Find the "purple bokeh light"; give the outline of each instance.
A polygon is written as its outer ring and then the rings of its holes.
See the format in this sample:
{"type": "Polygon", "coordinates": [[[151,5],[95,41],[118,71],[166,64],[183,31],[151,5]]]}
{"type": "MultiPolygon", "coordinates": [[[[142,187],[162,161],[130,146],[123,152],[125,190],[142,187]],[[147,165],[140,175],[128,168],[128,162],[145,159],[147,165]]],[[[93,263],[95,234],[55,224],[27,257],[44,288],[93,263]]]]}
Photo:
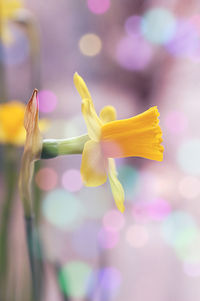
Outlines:
{"type": "Polygon", "coordinates": [[[106,213],[103,219],[103,223],[105,228],[106,229],[110,231],[118,231],[122,229],[124,225],[125,222],[124,215],[119,212],[120,211],[115,210],[111,210],[106,213]]]}
{"type": "Polygon", "coordinates": [[[173,55],[175,56],[188,57],[193,56],[199,48],[199,38],[198,33],[194,25],[190,20],[179,20],[177,23],[176,30],[174,36],[166,46],[167,50],[173,55]]]}
{"type": "Polygon", "coordinates": [[[98,236],[100,245],[104,249],[110,249],[114,248],[117,244],[119,240],[119,236],[118,232],[109,231],[105,229],[101,229],[98,236]]]}
{"type": "Polygon", "coordinates": [[[141,70],[145,68],[150,62],[153,54],[152,49],[149,43],[142,37],[138,35],[135,35],[131,36],[126,36],[121,39],[118,44],[116,50],[116,59],[120,66],[128,70],[141,70]]]}
{"type": "Polygon", "coordinates": [[[42,90],[38,93],[39,103],[39,110],[44,113],[49,113],[55,110],[55,109],[57,105],[57,98],[55,94],[51,91],[47,90],[42,90]]]}
{"type": "Polygon", "coordinates": [[[170,214],[171,210],[169,203],[162,199],[156,199],[150,202],[144,202],[140,201],[139,203],[133,205],[133,208],[132,213],[134,218],[139,221],[152,220],[160,221],[170,214]]]}
{"type": "Polygon", "coordinates": [[[95,14],[102,14],[106,12],[110,7],[110,0],[87,0],[87,4],[90,11],[95,14]]]}
{"type": "Polygon", "coordinates": [[[83,185],[81,177],[80,171],[75,169],[72,169],[65,171],[62,177],[62,184],[65,189],[71,192],[79,191],[82,187],[83,185]]]}
{"type": "Polygon", "coordinates": [[[121,281],[121,275],[119,270],[114,267],[108,267],[101,269],[99,273],[99,283],[102,290],[110,293],[111,297],[114,297],[117,293],[120,287],[121,281]]]}
{"type": "Polygon", "coordinates": [[[140,34],[141,30],[141,22],[142,18],[140,16],[134,15],[135,16],[131,16],[125,21],[125,25],[124,26],[127,34],[131,35],[135,35],[140,34]]]}

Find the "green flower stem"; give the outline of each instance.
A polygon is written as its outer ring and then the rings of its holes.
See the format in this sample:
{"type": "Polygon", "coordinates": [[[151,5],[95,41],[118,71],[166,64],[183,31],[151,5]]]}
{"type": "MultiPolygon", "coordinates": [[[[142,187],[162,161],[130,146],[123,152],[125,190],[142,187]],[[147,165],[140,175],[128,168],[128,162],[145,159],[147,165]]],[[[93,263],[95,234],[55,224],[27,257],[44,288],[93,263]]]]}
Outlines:
{"type": "Polygon", "coordinates": [[[25,216],[26,235],[27,239],[28,247],[28,251],[30,264],[32,281],[32,296],[34,301],[39,301],[41,298],[42,291],[43,277],[43,272],[42,253],[40,239],[34,216],[28,216],[30,217],[25,216]]]}
{"type": "MultiPolygon", "coordinates": [[[[28,247],[29,258],[31,271],[32,280],[33,300],[35,301],[39,301],[41,297],[41,288],[43,271],[42,258],[42,252],[41,248],[40,239],[37,229],[37,224],[34,217],[33,213],[33,209],[25,206],[24,208],[25,212],[25,220],[26,232],[28,247]],[[39,258],[37,257],[39,254],[39,258]]],[[[87,134],[69,139],[49,140],[44,140],[43,143],[41,155],[41,159],[48,159],[63,155],[76,154],[82,154],[85,143],[89,140],[89,136],[87,134]]],[[[31,199],[23,203],[31,204],[31,199]]]]}
{"type": "Polygon", "coordinates": [[[67,139],[57,139],[59,140],[53,139],[43,140],[43,145],[41,155],[41,159],[49,159],[57,157],[57,156],[75,154],[82,154],[84,146],[85,143],[90,139],[87,133],[84,135],[67,139]]]}
{"type": "Polygon", "coordinates": [[[17,171],[16,173],[17,165],[17,160],[16,151],[11,145],[7,145],[4,149],[5,153],[4,171],[5,177],[5,198],[1,214],[0,227],[0,295],[1,293],[0,299],[5,301],[5,295],[3,298],[2,294],[6,294],[6,287],[7,289],[6,283],[7,279],[8,261],[7,255],[8,253],[8,241],[10,221],[15,192],[16,188],[17,178],[17,171]]]}

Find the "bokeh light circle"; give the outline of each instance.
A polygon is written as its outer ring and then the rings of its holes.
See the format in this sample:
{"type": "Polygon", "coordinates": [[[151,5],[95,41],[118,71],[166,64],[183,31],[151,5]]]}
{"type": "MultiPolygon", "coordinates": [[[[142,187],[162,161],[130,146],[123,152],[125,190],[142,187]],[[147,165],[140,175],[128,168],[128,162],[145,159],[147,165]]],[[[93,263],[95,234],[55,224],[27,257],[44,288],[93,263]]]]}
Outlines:
{"type": "Polygon", "coordinates": [[[90,11],[95,14],[102,14],[106,12],[110,7],[110,0],[87,0],[87,4],[90,11]]]}
{"type": "Polygon", "coordinates": [[[92,273],[92,269],[87,263],[80,261],[71,261],[63,267],[62,268],[59,274],[59,281],[62,291],[68,296],[74,298],[82,298],[87,295],[87,294],[91,280],[92,273]]]}
{"type": "Polygon", "coordinates": [[[137,169],[132,167],[133,166],[122,164],[124,165],[119,166],[118,171],[118,175],[119,179],[122,184],[125,191],[126,199],[127,201],[131,199],[137,194],[139,187],[138,188],[139,177],[139,173],[137,169]]]}
{"type": "Polygon", "coordinates": [[[98,275],[99,273],[98,279],[99,285],[103,293],[107,294],[108,295],[112,298],[114,298],[117,294],[119,291],[122,279],[120,271],[117,268],[108,266],[110,267],[106,267],[99,270],[98,275]]]}
{"type": "Polygon", "coordinates": [[[199,233],[200,235],[199,228],[194,228],[188,229],[187,233],[185,234],[185,238],[181,240],[178,240],[176,244],[174,245],[175,251],[177,255],[183,262],[188,264],[189,265],[199,265],[200,263],[200,238],[199,233]]]}
{"type": "Polygon", "coordinates": [[[192,216],[183,211],[177,211],[172,213],[163,221],[162,225],[161,232],[165,241],[169,244],[176,248],[181,250],[192,243],[197,237],[198,235],[198,230],[195,222],[192,216]]]}
{"type": "Polygon", "coordinates": [[[168,52],[175,56],[186,57],[193,55],[195,53],[199,46],[199,37],[197,31],[195,27],[190,20],[178,20],[175,32],[173,39],[169,41],[166,46],[168,52]]]}
{"type": "Polygon", "coordinates": [[[100,246],[104,249],[110,249],[114,248],[117,244],[119,240],[119,236],[118,232],[109,231],[103,228],[99,231],[99,233],[98,238],[100,246]]]}
{"type": "Polygon", "coordinates": [[[47,191],[51,190],[55,188],[57,184],[58,178],[57,174],[55,170],[51,168],[42,168],[36,173],[35,177],[35,181],[38,187],[42,190],[47,191]]]}
{"type": "Polygon", "coordinates": [[[80,190],[81,189],[83,185],[81,177],[80,171],[75,169],[71,169],[66,171],[65,171],[62,177],[62,184],[65,189],[71,192],[75,192],[80,190]]]}
{"type": "Polygon", "coordinates": [[[82,54],[86,56],[95,56],[100,53],[100,52],[102,48],[102,44],[101,40],[98,35],[91,33],[89,33],[82,36],[79,42],[79,47],[82,54]]]}
{"type": "Polygon", "coordinates": [[[57,98],[55,94],[51,91],[47,90],[42,90],[38,92],[39,104],[39,110],[44,113],[49,113],[55,110],[55,109],[57,105],[57,98]]]}
{"type": "Polygon", "coordinates": [[[151,60],[152,56],[152,49],[149,43],[140,36],[134,35],[136,36],[126,36],[119,40],[116,50],[116,52],[115,56],[116,60],[120,66],[128,70],[142,70],[148,65],[151,60]]]}
{"type": "Polygon", "coordinates": [[[185,177],[180,181],[179,185],[179,189],[180,193],[184,198],[189,199],[196,198],[200,193],[200,181],[196,177],[188,176],[189,177],[185,177]]]}
{"type": "Polygon", "coordinates": [[[134,218],[136,221],[140,221],[142,222],[150,220],[154,220],[159,221],[163,219],[170,214],[171,210],[171,208],[168,202],[163,199],[159,198],[158,199],[154,199],[151,201],[146,202],[144,201],[138,201],[140,202],[134,204],[133,207],[132,214],[134,218]]]}
{"type": "Polygon", "coordinates": [[[163,8],[154,8],[150,10],[149,10],[144,14],[141,25],[141,30],[145,38],[153,43],[158,44],[164,44],[171,40],[174,35],[176,27],[176,22],[175,18],[172,13],[168,10],[163,8]]]}
{"type": "Polygon", "coordinates": [[[132,247],[137,248],[143,247],[148,241],[149,237],[148,233],[147,228],[141,225],[133,225],[128,228],[126,232],[126,240],[132,247]]]}
{"type": "Polygon", "coordinates": [[[124,215],[119,212],[120,211],[115,210],[111,210],[106,213],[103,219],[103,222],[104,228],[110,231],[118,231],[122,229],[124,225],[125,222],[124,215]]]}
{"type": "Polygon", "coordinates": [[[84,216],[84,209],[82,204],[79,199],[72,194],[66,191],[67,190],[57,189],[47,194],[42,204],[42,210],[43,214],[48,221],[54,225],[62,229],[71,230],[72,230],[78,227],[82,221],[82,220],[84,216]]]}
{"type": "Polygon", "coordinates": [[[197,139],[193,138],[194,139],[189,139],[182,143],[179,148],[177,155],[177,160],[179,165],[182,169],[184,171],[190,173],[188,174],[196,175],[200,175],[200,139],[196,138],[197,139]]]}
{"type": "Polygon", "coordinates": [[[141,20],[143,19],[139,16],[135,15],[133,16],[128,17],[126,21],[125,20],[125,24],[124,26],[127,34],[135,36],[134,35],[140,34],[141,20]]]}

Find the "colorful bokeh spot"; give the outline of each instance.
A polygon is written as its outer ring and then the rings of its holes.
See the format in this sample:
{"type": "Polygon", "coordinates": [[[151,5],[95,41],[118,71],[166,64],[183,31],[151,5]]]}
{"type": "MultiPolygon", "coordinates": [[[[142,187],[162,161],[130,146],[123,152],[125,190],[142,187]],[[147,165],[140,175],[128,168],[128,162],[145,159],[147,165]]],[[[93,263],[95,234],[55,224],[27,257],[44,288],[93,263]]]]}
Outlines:
{"type": "Polygon", "coordinates": [[[133,198],[137,193],[139,188],[138,185],[139,177],[139,173],[137,169],[129,165],[123,165],[118,167],[118,175],[119,179],[123,186],[125,191],[126,199],[127,201],[133,198]]]}
{"type": "Polygon", "coordinates": [[[179,147],[179,149],[177,155],[177,160],[179,165],[182,170],[192,175],[200,175],[200,139],[196,138],[192,138],[194,139],[189,139],[183,142],[179,147]]]}
{"type": "Polygon", "coordinates": [[[192,55],[195,54],[195,53],[199,46],[199,38],[198,33],[194,26],[190,20],[178,20],[174,36],[172,40],[166,45],[167,49],[172,55],[176,56],[187,57],[192,55]]]}
{"type": "Polygon", "coordinates": [[[132,36],[126,35],[128,36],[125,36],[119,40],[116,50],[116,52],[115,56],[116,60],[120,66],[128,70],[142,70],[148,65],[151,60],[153,54],[151,45],[141,36],[139,35],[132,36]]]}
{"type": "Polygon", "coordinates": [[[129,227],[126,232],[126,240],[129,244],[131,246],[135,248],[140,248],[144,246],[148,242],[149,236],[148,232],[145,226],[137,224],[134,225],[129,227]]]}
{"type": "Polygon", "coordinates": [[[185,131],[188,125],[188,120],[186,116],[183,112],[175,111],[171,111],[173,112],[168,113],[165,119],[165,124],[167,128],[171,133],[175,134],[179,134],[185,131]]]}
{"type": "Polygon", "coordinates": [[[139,16],[133,15],[135,16],[132,16],[128,17],[126,21],[125,20],[125,24],[124,26],[127,34],[131,36],[136,36],[134,35],[140,34],[141,28],[141,22],[142,18],[139,16]]]}
{"type": "Polygon", "coordinates": [[[90,11],[95,14],[104,14],[110,7],[110,0],[87,0],[87,4],[90,11]]]}
{"type": "Polygon", "coordinates": [[[198,229],[196,224],[192,216],[183,211],[177,211],[172,213],[163,221],[162,226],[162,230],[161,232],[166,242],[174,247],[178,250],[185,250],[185,248],[191,245],[197,238],[199,234],[198,233],[198,229]]]}
{"type": "Polygon", "coordinates": [[[38,92],[39,104],[39,110],[44,113],[50,113],[54,111],[57,105],[57,98],[55,94],[51,91],[47,90],[42,90],[38,92]]]}
{"type": "Polygon", "coordinates": [[[173,37],[175,33],[176,25],[176,20],[172,13],[168,10],[163,8],[154,8],[150,10],[149,10],[144,14],[141,25],[141,30],[145,38],[151,42],[157,44],[165,44],[170,41],[173,37]]]}
{"type": "Polygon", "coordinates": [[[87,263],[80,261],[71,261],[63,267],[62,268],[59,274],[59,282],[62,290],[65,294],[71,298],[82,298],[86,296],[88,292],[91,280],[92,274],[92,269],[87,263]]]}
{"type": "Polygon", "coordinates": [[[40,189],[45,191],[49,191],[55,188],[57,184],[58,178],[58,176],[55,170],[51,168],[45,167],[47,168],[42,168],[36,173],[35,177],[35,181],[37,185],[40,189]]]}
{"type": "Polygon", "coordinates": [[[118,294],[122,280],[120,271],[117,268],[113,267],[107,267],[100,269],[98,273],[98,284],[100,288],[102,295],[107,296],[105,295],[109,296],[109,299],[112,298],[116,297],[117,293],[118,294]]]}
{"type": "Polygon", "coordinates": [[[80,171],[75,169],[71,169],[66,171],[65,171],[62,177],[62,184],[65,189],[71,192],[75,192],[80,190],[81,189],[83,185],[81,177],[80,171]]]}
{"type": "Polygon", "coordinates": [[[103,222],[104,228],[110,231],[118,231],[122,229],[125,223],[125,219],[123,214],[116,210],[111,210],[106,213],[103,218],[103,222]]]}
{"type": "Polygon", "coordinates": [[[117,244],[119,240],[119,236],[118,232],[109,231],[103,228],[99,231],[98,237],[101,248],[106,249],[110,249],[114,248],[117,244]]]}
{"type": "Polygon", "coordinates": [[[91,56],[91,57],[95,56],[100,53],[100,52],[102,48],[102,44],[101,39],[97,35],[92,33],[88,33],[81,37],[80,41],[79,42],[79,47],[82,54],[86,56],[91,56]]]}
{"type": "MultiPolygon", "coordinates": [[[[185,243],[178,244],[178,243],[173,247],[175,247],[175,251],[178,257],[185,263],[193,265],[194,264],[199,265],[200,263],[200,243],[199,230],[197,227],[196,232],[196,234],[192,233],[191,234],[191,238],[189,242],[185,243]]],[[[190,234],[190,233],[188,233],[188,237],[190,234]]],[[[192,232],[192,230],[190,231],[192,232]]]]}
{"type": "Polygon", "coordinates": [[[47,194],[43,201],[42,206],[42,211],[44,216],[49,222],[58,227],[65,230],[72,230],[80,226],[80,222],[81,223],[84,216],[84,209],[82,204],[79,199],[72,194],[66,191],[67,190],[57,189],[47,194]]]}
{"type": "Polygon", "coordinates": [[[158,198],[147,202],[141,201],[138,202],[133,205],[132,216],[138,221],[142,221],[142,222],[150,220],[154,220],[158,221],[162,220],[167,216],[170,214],[171,210],[170,204],[166,201],[164,199],[158,198]]]}

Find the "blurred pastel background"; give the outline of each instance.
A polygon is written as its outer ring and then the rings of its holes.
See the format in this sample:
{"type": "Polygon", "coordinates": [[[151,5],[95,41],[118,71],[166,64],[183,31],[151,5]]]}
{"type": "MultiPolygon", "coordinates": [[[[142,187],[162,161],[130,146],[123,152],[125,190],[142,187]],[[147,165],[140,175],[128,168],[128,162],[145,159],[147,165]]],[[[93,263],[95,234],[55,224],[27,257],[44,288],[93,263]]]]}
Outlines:
{"type": "MultiPolygon", "coordinates": [[[[85,80],[91,92],[98,113],[102,107],[109,104],[115,106],[119,119],[131,117],[146,110],[151,106],[157,105],[160,113],[160,124],[162,128],[165,149],[163,162],[157,162],[139,158],[117,159],[118,172],[126,194],[125,213],[121,214],[115,207],[109,185],[93,188],[84,187],[81,180],[80,171],[81,156],[77,155],[56,158],[51,160],[44,160],[37,164],[34,178],[35,196],[41,209],[39,227],[41,236],[44,259],[44,287],[41,301],[83,300],[92,301],[199,301],[200,297],[200,136],[200,2],[196,0],[134,0],[47,0],[28,0],[23,2],[23,8],[19,8],[13,18],[6,23],[6,33],[2,34],[0,47],[1,89],[1,102],[16,99],[26,104],[34,88],[39,88],[40,117],[49,120],[49,129],[44,133],[45,138],[66,138],[86,133],[86,129],[81,112],[81,101],[73,83],[73,74],[77,71],[85,80]]],[[[22,294],[24,282],[22,274],[29,275],[27,249],[26,251],[22,208],[16,188],[9,231],[9,256],[11,263],[11,287],[15,287],[16,296],[22,294]]],[[[0,188],[1,208],[3,208],[6,185],[6,146],[2,144],[0,148],[0,188]]],[[[15,171],[18,176],[22,147],[15,146],[16,164],[15,171]]]]}

